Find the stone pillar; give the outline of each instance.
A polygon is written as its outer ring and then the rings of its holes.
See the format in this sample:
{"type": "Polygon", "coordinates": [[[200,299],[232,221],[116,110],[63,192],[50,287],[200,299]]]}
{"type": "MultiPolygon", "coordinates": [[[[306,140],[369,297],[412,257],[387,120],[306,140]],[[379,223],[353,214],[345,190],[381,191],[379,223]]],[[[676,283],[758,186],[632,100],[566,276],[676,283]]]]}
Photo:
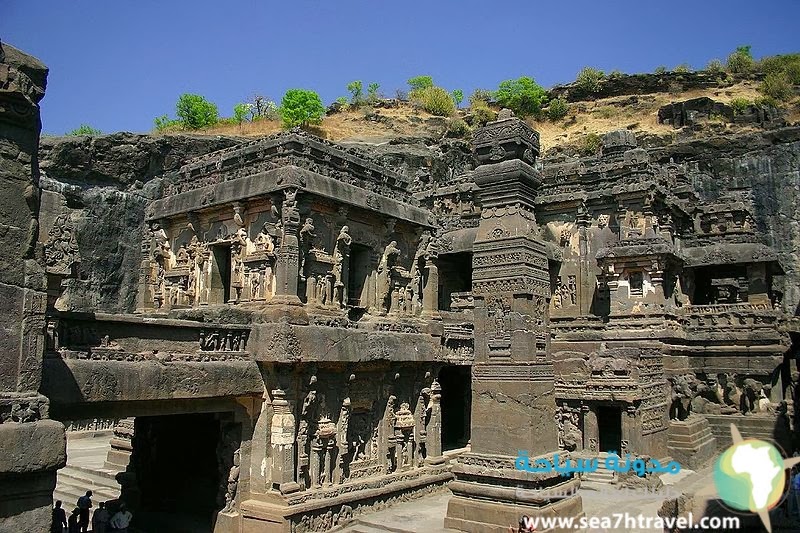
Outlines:
{"type": "Polygon", "coordinates": [[[748,295],[747,302],[753,304],[770,304],[769,289],[767,281],[767,263],[761,263],[752,263],[747,265],[748,289],[748,295]]]}
{"type": "Polygon", "coordinates": [[[438,381],[434,380],[431,386],[431,413],[427,428],[426,443],[427,453],[426,464],[441,464],[445,461],[442,455],[442,423],[441,402],[442,388],[438,381]]]}
{"type": "Polygon", "coordinates": [[[518,452],[526,452],[531,461],[538,457],[551,458],[558,449],[557,429],[554,420],[556,406],[553,387],[554,373],[550,354],[547,311],[550,294],[550,278],[545,244],[534,237],[538,234],[534,212],[535,193],[541,182],[540,173],[533,167],[539,152],[538,134],[518,118],[508,117],[491,123],[474,134],[474,152],[480,164],[473,173],[483,211],[473,248],[472,292],[475,305],[475,356],[472,385],[471,452],[460,456],[453,468],[455,479],[450,486],[453,496],[448,505],[445,527],[466,531],[503,533],[524,514],[531,516],[582,516],[581,499],[575,495],[555,502],[538,496],[537,489],[571,490],[581,483],[574,476],[562,477],[556,472],[534,473],[515,467],[518,452]],[[498,465],[489,469],[486,464],[498,465]]]}
{"type": "Polygon", "coordinates": [[[298,188],[292,187],[283,190],[284,198],[281,209],[282,236],[279,250],[277,255],[276,272],[276,292],[270,303],[279,304],[301,305],[301,301],[298,296],[299,270],[299,256],[300,252],[299,239],[300,213],[297,200],[298,188]]]}
{"type": "Polygon", "coordinates": [[[285,492],[296,483],[294,479],[295,465],[294,461],[295,455],[294,449],[295,441],[295,419],[285,393],[282,389],[276,389],[272,391],[273,397],[273,414],[271,426],[271,438],[270,438],[272,462],[271,474],[272,488],[285,492]]]}
{"type": "Polygon", "coordinates": [[[422,315],[424,318],[441,319],[438,309],[438,298],[439,276],[436,257],[428,257],[425,263],[425,272],[423,290],[423,311],[422,315]]]}
{"type": "Polygon", "coordinates": [[[3,251],[0,267],[0,355],[0,531],[49,531],[53,491],[56,481],[56,471],[66,463],[66,438],[63,424],[49,419],[49,400],[38,393],[42,380],[45,339],[46,279],[38,221],[40,199],[38,157],[39,134],[41,127],[38,103],[44,95],[48,69],[36,59],[4,43],[0,43],[0,247],[3,251]]]}

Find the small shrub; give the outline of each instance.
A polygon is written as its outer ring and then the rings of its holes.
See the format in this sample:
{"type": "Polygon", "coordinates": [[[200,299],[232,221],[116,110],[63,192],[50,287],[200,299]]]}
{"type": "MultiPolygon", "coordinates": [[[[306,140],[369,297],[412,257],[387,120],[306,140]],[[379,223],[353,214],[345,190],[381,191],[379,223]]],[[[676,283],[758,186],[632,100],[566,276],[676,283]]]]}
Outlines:
{"type": "Polygon", "coordinates": [[[343,111],[348,109],[349,107],[349,101],[347,97],[343,96],[337,98],[334,102],[339,108],[339,109],[343,111]]]}
{"type": "Polygon", "coordinates": [[[182,123],[180,121],[171,119],[166,115],[158,116],[154,120],[155,129],[160,132],[174,129],[178,129],[182,127],[182,123]]]}
{"type": "Polygon", "coordinates": [[[568,103],[564,99],[560,97],[550,101],[547,111],[548,118],[554,122],[560,120],[566,116],[569,109],[568,103]]]}
{"type": "Polygon", "coordinates": [[[185,129],[193,130],[211,126],[217,123],[219,119],[217,106],[199,95],[186,93],[180,96],[176,106],[176,115],[181,122],[185,129]]]}
{"type": "Polygon", "coordinates": [[[239,103],[234,106],[233,111],[233,117],[234,121],[238,124],[242,124],[247,118],[250,113],[250,109],[249,104],[245,103],[239,103]]]}
{"type": "Polygon", "coordinates": [[[410,95],[411,99],[429,113],[439,116],[451,116],[455,110],[455,104],[450,94],[444,89],[440,87],[432,86],[426,88],[413,90],[410,95]]]}
{"type": "Polygon", "coordinates": [[[483,89],[475,89],[468,99],[471,107],[477,102],[491,103],[493,100],[493,95],[492,91],[487,90],[483,89]]]}
{"type": "Polygon", "coordinates": [[[789,54],[785,55],[777,55],[764,58],[760,61],[758,66],[760,70],[767,74],[786,74],[789,82],[793,84],[800,84],[800,54],[789,54]]]}
{"type": "Polygon", "coordinates": [[[615,69],[608,76],[609,79],[617,79],[621,78],[625,75],[622,71],[615,69]]]}
{"type": "Polygon", "coordinates": [[[82,124],[77,128],[65,134],[71,136],[79,136],[83,135],[88,136],[93,136],[102,135],[102,132],[98,129],[94,128],[87,124],[82,124]]]}
{"type": "Polygon", "coordinates": [[[408,101],[409,97],[408,92],[402,89],[396,89],[395,94],[395,98],[399,101],[404,102],[408,101]]]}
{"type": "Polygon", "coordinates": [[[673,72],[680,73],[688,73],[692,72],[691,66],[686,63],[682,63],[674,68],[673,72]]]}
{"type": "Polygon", "coordinates": [[[450,137],[459,138],[463,138],[468,136],[471,132],[470,128],[465,121],[459,118],[451,118],[453,119],[448,119],[446,127],[446,136],[450,137]]]}
{"type": "Polygon", "coordinates": [[[729,55],[727,62],[727,70],[734,74],[748,74],[753,70],[754,62],[751,51],[751,46],[746,45],[737,47],[736,51],[729,55]]]}
{"type": "Polygon", "coordinates": [[[459,107],[462,102],[464,97],[463,92],[463,91],[459,89],[455,89],[457,90],[452,91],[451,95],[453,99],[456,106],[457,107],[459,107]]]}
{"type": "Polygon", "coordinates": [[[780,102],[773,98],[769,96],[761,96],[754,99],[754,104],[760,106],[776,107],[780,107],[780,102]]]}
{"type": "Polygon", "coordinates": [[[659,66],[655,68],[654,73],[658,75],[662,75],[666,73],[667,70],[665,66],[659,66]]]}
{"type": "Polygon", "coordinates": [[[718,59],[713,59],[709,61],[705,68],[706,71],[710,73],[720,73],[724,72],[725,68],[724,64],[718,59]]]}
{"type": "Polygon", "coordinates": [[[669,93],[669,94],[676,95],[682,93],[684,89],[683,85],[677,82],[672,82],[668,83],[668,87],[667,89],[669,93]]]}
{"type": "Polygon", "coordinates": [[[369,84],[367,92],[367,98],[370,103],[376,103],[380,98],[378,92],[380,85],[374,82],[369,84]]]}
{"type": "Polygon", "coordinates": [[[588,156],[596,154],[599,150],[601,146],[602,142],[601,138],[598,134],[594,133],[589,133],[582,139],[581,143],[578,148],[579,152],[583,155],[588,156]]]}
{"type": "Polygon", "coordinates": [[[576,80],[576,85],[583,94],[591,94],[598,93],[601,88],[601,81],[605,78],[605,74],[600,70],[589,67],[584,67],[578,74],[576,80]]]}
{"type": "Polygon", "coordinates": [[[538,114],[545,103],[547,99],[547,92],[530,77],[523,76],[515,80],[506,80],[501,82],[497,90],[494,95],[497,104],[512,111],[518,116],[523,117],[538,114]]]}
{"type": "Polygon", "coordinates": [[[275,102],[261,95],[254,95],[249,103],[251,115],[250,121],[266,120],[276,120],[278,117],[278,107],[275,102]]]}
{"type": "Polygon", "coordinates": [[[765,95],[779,101],[785,102],[791,99],[794,95],[793,88],[785,72],[773,73],[767,75],[759,87],[759,91],[765,95]]]}
{"type": "Polygon", "coordinates": [[[297,126],[306,126],[310,124],[317,124],[321,123],[325,109],[319,96],[315,91],[302,89],[290,89],[284,94],[279,111],[284,127],[289,128],[297,126]]]}
{"type": "Polygon", "coordinates": [[[417,76],[409,79],[407,82],[410,88],[410,92],[427,89],[433,87],[433,81],[431,76],[417,76]]]}
{"type": "Polygon", "coordinates": [[[592,113],[599,117],[605,119],[609,119],[613,117],[617,114],[617,110],[612,106],[603,106],[595,109],[592,113]]]}
{"type": "Polygon", "coordinates": [[[496,120],[497,116],[497,112],[490,107],[488,103],[484,100],[477,99],[473,101],[471,100],[470,111],[473,116],[473,126],[480,127],[484,126],[489,122],[496,120]]]}
{"type": "Polygon", "coordinates": [[[745,98],[735,98],[730,101],[730,105],[733,109],[736,115],[740,115],[746,113],[752,104],[754,103],[749,100],[745,98]]]}
{"type": "Polygon", "coordinates": [[[351,97],[350,102],[353,107],[359,107],[363,102],[363,85],[361,80],[351,81],[347,86],[347,90],[351,93],[351,97]]]}

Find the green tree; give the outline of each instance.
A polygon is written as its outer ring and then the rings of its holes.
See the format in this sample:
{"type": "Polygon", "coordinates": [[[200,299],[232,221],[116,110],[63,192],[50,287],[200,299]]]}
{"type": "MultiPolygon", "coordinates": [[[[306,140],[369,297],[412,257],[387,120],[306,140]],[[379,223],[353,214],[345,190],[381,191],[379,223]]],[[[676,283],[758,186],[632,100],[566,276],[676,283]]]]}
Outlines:
{"type": "Polygon", "coordinates": [[[65,134],[67,135],[74,136],[79,136],[83,135],[92,136],[100,135],[103,133],[98,129],[94,128],[87,124],[82,124],[77,128],[65,134]]]}
{"type": "Polygon", "coordinates": [[[351,103],[354,107],[358,107],[362,103],[363,99],[363,84],[361,80],[356,80],[351,82],[347,85],[347,89],[351,94],[351,103]]]}
{"type": "Polygon", "coordinates": [[[237,124],[242,124],[247,118],[251,111],[250,105],[246,103],[239,103],[234,106],[233,111],[234,114],[233,117],[237,124]]]}
{"type": "Polygon", "coordinates": [[[455,89],[451,94],[457,108],[462,103],[464,96],[463,91],[459,89],[455,89]]]}
{"type": "Polygon", "coordinates": [[[216,124],[219,120],[218,110],[216,105],[208,101],[203,97],[199,95],[186,93],[180,96],[176,106],[176,113],[179,120],[186,129],[198,129],[216,124]]]}
{"type": "Polygon", "coordinates": [[[369,101],[374,102],[379,99],[378,90],[380,87],[379,83],[374,82],[369,84],[367,91],[367,97],[369,101]]]}
{"type": "Polygon", "coordinates": [[[744,45],[739,47],[727,58],[727,67],[730,72],[736,74],[746,74],[752,71],[754,64],[754,60],[751,51],[751,45],[744,45]]]}
{"type": "Polygon", "coordinates": [[[433,87],[433,81],[431,76],[417,76],[409,79],[407,82],[410,88],[410,92],[422,90],[428,88],[433,87]]]}
{"type": "Polygon", "coordinates": [[[302,89],[288,89],[283,98],[279,110],[284,126],[288,128],[321,123],[325,109],[319,96],[315,91],[302,89]]]}
{"type": "Polygon", "coordinates": [[[523,76],[515,80],[506,80],[500,83],[498,88],[494,95],[496,102],[501,106],[509,109],[519,116],[527,116],[536,114],[540,112],[542,107],[547,102],[547,92],[530,77],[523,76]]]}

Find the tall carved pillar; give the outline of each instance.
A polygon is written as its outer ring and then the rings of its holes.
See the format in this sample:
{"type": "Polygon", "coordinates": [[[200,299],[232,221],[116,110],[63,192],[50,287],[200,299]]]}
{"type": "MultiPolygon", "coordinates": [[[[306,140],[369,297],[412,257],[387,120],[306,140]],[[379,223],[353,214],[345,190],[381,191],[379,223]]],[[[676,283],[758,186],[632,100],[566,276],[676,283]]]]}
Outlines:
{"type": "Polygon", "coordinates": [[[48,69],[36,59],[4,43],[0,43],[0,247],[3,251],[0,267],[0,345],[0,531],[45,531],[49,528],[56,471],[65,465],[65,431],[62,423],[48,419],[49,400],[38,393],[42,381],[47,295],[42,246],[39,231],[39,172],[37,155],[41,125],[38,103],[44,95],[48,69]]]}
{"type": "Polygon", "coordinates": [[[285,393],[283,389],[276,389],[272,391],[273,397],[273,414],[271,426],[271,436],[272,466],[271,473],[272,487],[283,492],[290,492],[289,488],[294,484],[295,465],[294,461],[295,455],[294,449],[295,441],[295,418],[285,393]]]}
{"type": "Polygon", "coordinates": [[[281,304],[301,305],[301,301],[298,295],[299,269],[299,256],[300,252],[299,239],[300,215],[297,197],[299,188],[291,187],[283,190],[284,196],[280,213],[281,217],[282,233],[281,241],[276,264],[276,292],[270,303],[281,304]]]}
{"type": "Polygon", "coordinates": [[[472,383],[471,452],[461,456],[453,469],[455,479],[450,486],[453,496],[448,505],[445,527],[461,530],[503,533],[524,514],[531,516],[582,515],[581,499],[575,495],[553,502],[539,497],[537,489],[548,488],[568,491],[579,486],[579,480],[573,476],[561,477],[557,472],[535,473],[516,468],[516,458],[520,451],[527,452],[532,462],[537,456],[551,460],[558,447],[553,386],[554,374],[549,348],[548,319],[547,313],[550,284],[545,244],[539,240],[534,211],[534,198],[541,181],[539,172],[533,167],[539,152],[539,134],[519,119],[508,117],[489,124],[475,133],[474,150],[480,165],[473,174],[483,208],[481,220],[473,248],[473,275],[472,290],[475,306],[475,360],[472,383]]]}
{"type": "Polygon", "coordinates": [[[437,380],[434,380],[431,386],[431,400],[430,417],[427,427],[427,451],[426,464],[440,464],[444,462],[442,454],[442,435],[441,437],[442,425],[441,400],[442,390],[441,386],[437,380]]]}
{"type": "Polygon", "coordinates": [[[438,308],[438,294],[439,278],[438,267],[436,263],[436,257],[431,257],[425,261],[425,272],[423,290],[423,317],[437,319],[441,318],[438,308]]]}

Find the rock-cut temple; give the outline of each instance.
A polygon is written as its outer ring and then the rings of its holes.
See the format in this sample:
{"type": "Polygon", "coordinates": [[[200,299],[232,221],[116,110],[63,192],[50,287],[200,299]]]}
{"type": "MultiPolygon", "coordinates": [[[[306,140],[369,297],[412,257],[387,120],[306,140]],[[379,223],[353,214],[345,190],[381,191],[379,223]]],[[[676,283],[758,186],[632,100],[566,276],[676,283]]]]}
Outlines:
{"type": "Polygon", "coordinates": [[[135,308],[126,313],[81,309],[81,258],[68,191],[46,185],[38,168],[39,101],[44,93],[45,67],[4,43],[0,64],[0,238],[6,252],[0,265],[0,346],[0,526],[22,531],[49,521],[57,470],[65,464],[65,424],[98,418],[115,421],[109,463],[119,465],[122,497],[139,515],[158,508],[163,494],[186,494],[169,505],[209,512],[217,532],[324,532],[391,504],[442,490],[453,491],[442,526],[463,532],[504,532],[522,515],[582,515],[579,476],[519,470],[514,464],[520,450],[535,458],[591,457],[614,451],[645,459],[675,460],[692,469],[707,464],[728,441],[731,420],[748,434],[782,438],[789,450],[791,407],[788,323],[780,305],[782,268],[775,251],[763,243],[745,199],[729,194],[712,203],[702,201],[681,163],[656,163],[628,130],[605,134],[599,155],[542,165],[538,132],[508,112],[473,133],[471,166],[442,185],[387,168],[369,155],[296,130],[206,153],[163,175],[159,192],[141,204],[139,270],[125,274],[136,294],[135,308]],[[569,496],[553,500],[537,496],[541,489],[563,490],[569,496]]]}

